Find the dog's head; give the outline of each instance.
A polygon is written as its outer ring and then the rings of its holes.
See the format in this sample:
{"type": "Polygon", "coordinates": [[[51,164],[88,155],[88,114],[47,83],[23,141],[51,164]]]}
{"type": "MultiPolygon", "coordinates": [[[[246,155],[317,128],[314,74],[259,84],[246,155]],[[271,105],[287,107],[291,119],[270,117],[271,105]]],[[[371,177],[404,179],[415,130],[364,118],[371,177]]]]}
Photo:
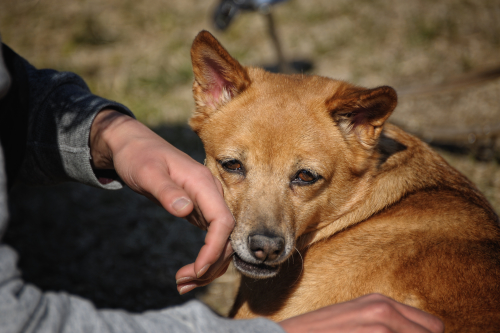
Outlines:
{"type": "Polygon", "coordinates": [[[236,225],[231,237],[232,246],[235,251],[234,264],[245,275],[256,278],[266,278],[274,276],[283,262],[292,254],[298,237],[334,222],[345,213],[354,209],[369,181],[369,171],[375,163],[376,147],[383,125],[396,105],[396,92],[387,86],[371,89],[365,89],[342,82],[319,76],[273,74],[258,68],[242,67],[209,32],[201,31],[193,42],[191,54],[195,79],[192,87],[197,108],[190,122],[191,127],[202,139],[206,153],[206,164],[222,184],[226,201],[236,220],[236,225]]]}

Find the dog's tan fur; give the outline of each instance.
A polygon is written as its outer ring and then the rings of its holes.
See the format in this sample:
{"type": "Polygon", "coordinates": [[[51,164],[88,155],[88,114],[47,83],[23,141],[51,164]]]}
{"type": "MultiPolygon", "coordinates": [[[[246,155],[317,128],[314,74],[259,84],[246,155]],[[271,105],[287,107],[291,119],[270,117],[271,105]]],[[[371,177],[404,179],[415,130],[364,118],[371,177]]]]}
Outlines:
{"type": "Polygon", "coordinates": [[[264,316],[277,321],[373,292],[378,292],[436,315],[444,321],[447,331],[487,332],[500,331],[500,227],[497,215],[475,186],[420,140],[385,122],[397,104],[396,92],[390,87],[367,89],[319,76],[271,74],[261,69],[242,66],[205,30],[196,37],[191,52],[195,77],[193,90],[197,108],[189,124],[202,140],[207,154],[206,164],[222,184],[226,201],[236,220],[232,243],[238,257],[253,264],[259,264],[248,249],[248,237],[257,231],[281,236],[285,244],[281,255],[263,260],[263,266],[280,270],[265,277],[244,268],[240,289],[231,314],[237,318],[264,316]],[[303,170],[310,170],[317,180],[305,183],[296,177],[303,170]]]}

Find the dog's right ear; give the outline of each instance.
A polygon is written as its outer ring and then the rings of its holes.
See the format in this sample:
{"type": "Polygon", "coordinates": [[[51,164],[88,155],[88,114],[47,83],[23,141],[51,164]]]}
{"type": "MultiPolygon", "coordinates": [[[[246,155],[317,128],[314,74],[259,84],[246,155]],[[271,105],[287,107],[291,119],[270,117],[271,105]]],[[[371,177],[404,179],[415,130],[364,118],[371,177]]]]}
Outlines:
{"type": "Polygon", "coordinates": [[[191,56],[194,75],[193,93],[196,104],[196,108],[195,113],[190,120],[191,127],[196,133],[200,129],[203,122],[214,112],[223,105],[245,90],[250,84],[250,80],[246,69],[228,53],[215,37],[208,32],[204,30],[197,35],[192,45],[191,52],[191,56]]]}
{"type": "Polygon", "coordinates": [[[397,95],[395,90],[387,85],[372,89],[367,89],[346,84],[343,84],[337,91],[334,96],[326,102],[326,106],[346,139],[358,141],[365,149],[370,150],[375,147],[381,134],[383,125],[394,109],[397,104],[397,95]]]}

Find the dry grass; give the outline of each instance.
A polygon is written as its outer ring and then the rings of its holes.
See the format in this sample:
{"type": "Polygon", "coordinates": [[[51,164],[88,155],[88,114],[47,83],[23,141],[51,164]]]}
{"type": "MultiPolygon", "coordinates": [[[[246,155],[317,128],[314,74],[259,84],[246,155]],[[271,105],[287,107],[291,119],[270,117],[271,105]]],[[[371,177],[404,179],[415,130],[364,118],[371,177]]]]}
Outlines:
{"type": "MultiPolygon", "coordinates": [[[[48,0],[19,0],[0,2],[0,30],[5,41],[37,66],[75,71],[84,77],[95,92],[130,105],[141,120],[153,125],[163,122],[185,122],[193,106],[190,93],[191,75],[189,53],[190,43],[200,29],[212,30],[211,13],[216,1],[187,0],[179,1],[146,0],[138,2],[129,0],[83,1],[48,0]]],[[[275,8],[277,24],[288,57],[307,58],[314,61],[316,73],[370,86],[379,84],[410,85],[419,82],[429,83],[476,69],[498,65],[500,42],[500,1],[482,0],[475,1],[461,0],[421,1],[403,2],[394,0],[366,1],[294,0],[275,8]]],[[[258,13],[242,14],[226,33],[214,32],[226,47],[244,64],[257,65],[274,61],[274,55],[263,19],[258,13]]]]}
{"type": "MultiPolygon", "coordinates": [[[[95,93],[128,105],[140,120],[151,126],[185,123],[193,109],[189,50],[192,39],[201,28],[211,30],[237,59],[248,66],[274,62],[275,57],[262,16],[255,13],[241,15],[226,33],[219,33],[212,28],[211,13],[216,1],[188,0],[177,1],[157,0],[82,0],[78,1],[56,0],[2,0],[0,4],[0,28],[4,41],[37,66],[73,71],[83,76],[95,93]]],[[[277,26],[288,58],[305,58],[314,61],[314,73],[346,80],[368,86],[387,84],[397,87],[434,84],[454,76],[500,65],[500,0],[428,0],[408,1],[388,0],[370,1],[292,0],[275,8],[277,26]]],[[[500,122],[500,80],[484,85],[432,96],[402,98],[392,119],[414,130],[428,126],[465,128],[472,125],[484,126],[500,122]]],[[[496,209],[500,212],[500,167],[494,160],[480,162],[469,155],[456,155],[445,153],[445,158],[474,181],[487,196],[496,209]]],[[[218,309],[223,312],[227,304],[218,309]]]]}

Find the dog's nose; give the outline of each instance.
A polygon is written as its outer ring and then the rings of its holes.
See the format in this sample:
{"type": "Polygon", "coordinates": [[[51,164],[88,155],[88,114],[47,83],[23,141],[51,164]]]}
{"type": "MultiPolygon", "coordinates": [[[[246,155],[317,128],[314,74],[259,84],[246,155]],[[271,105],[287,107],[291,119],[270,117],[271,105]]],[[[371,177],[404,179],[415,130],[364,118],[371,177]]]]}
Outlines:
{"type": "Polygon", "coordinates": [[[283,237],[273,236],[268,236],[260,234],[249,236],[249,245],[251,252],[256,259],[263,261],[270,261],[274,260],[283,252],[285,243],[283,237]]]}

